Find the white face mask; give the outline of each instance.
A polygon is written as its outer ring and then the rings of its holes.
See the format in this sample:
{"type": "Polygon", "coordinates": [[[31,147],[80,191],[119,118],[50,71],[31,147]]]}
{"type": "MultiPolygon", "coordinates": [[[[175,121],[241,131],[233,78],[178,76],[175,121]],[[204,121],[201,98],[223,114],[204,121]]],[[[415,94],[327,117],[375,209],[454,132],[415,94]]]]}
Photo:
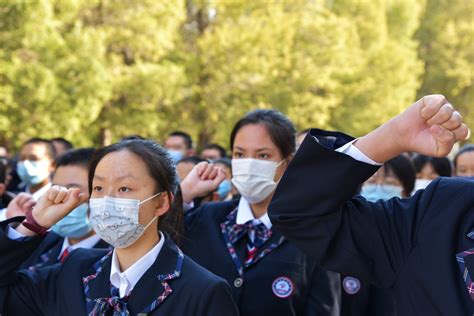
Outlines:
{"type": "Polygon", "coordinates": [[[262,201],[270,195],[276,188],[277,184],[274,180],[277,168],[283,161],[279,163],[271,161],[249,158],[242,159],[232,159],[232,171],[233,175],[232,182],[242,196],[250,203],[257,203],[262,201]]]}
{"type": "Polygon", "coordinates": [[[106,242],[116,248],[125,248],[129,246],[139,239],[144,232],[157,218],[156,216],[145,226],[139,223],[139,209],[142,204],[161,194],[161,192],[142,201],[134,199],[107,197],[90,199],[89,203],[90,213],[90,221],[95,232],[106,242]]]}

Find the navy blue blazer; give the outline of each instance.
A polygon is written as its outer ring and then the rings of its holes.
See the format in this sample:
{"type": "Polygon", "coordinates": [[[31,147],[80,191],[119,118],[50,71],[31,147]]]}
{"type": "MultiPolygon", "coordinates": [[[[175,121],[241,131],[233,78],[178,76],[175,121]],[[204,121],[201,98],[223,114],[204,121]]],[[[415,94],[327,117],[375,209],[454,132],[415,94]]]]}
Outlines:
{"type": "MultiPolygon", "coordinates": [[[[22,218],[18,217],[0,223],[0,295],[0,315],[66,315],[70,316],[87,315],[85,289],[83,279],[96,273],[95,264],[105,259],[100,265],[102,271],[88,283],[90,299],[110,297],[110,280],[111,256],[104,257],[111,251],[96,249],[78,249],[72,252],[63,263],[31,271],[18,271],[20,265],[41,242],[42,237],[33,237],[11,240],[6,235],[6,225],[12,222],[20,222],[22,218]]],[[[232,298],[228,284],[223,280],[201,267],[186,256],[183,257],[176,245],[168,236],[156,261],[145,273],[132,291],[128,301],[128,308],[132,315],[140,314],[145,310],[147,315],[238,315],[238,311],[232,298]]]]}
{"type": "MultiPolygon", "coordinates": [[[[50,231],[40,244],[34,251],[26,261],[21,265],[21,269],[35,269],[55,264],[59,262],[58,258],[61,251],[64,240],[64,238],[55,233],[50,231]]],[[[112,247],[104,241],[100,239],[93,248],[98,249],[107,249],[112,247]]]]}
{"type": "MultiPolygon", "coordinates": [[[[229,202],[208,203],[186,213],[185,218],[185,233],[181,243],[183,251],[201,265],[212,272],[228,281],[231,286],[233,296],[239,308],[241,315],[270,315],[274,316],[303,315],[339,315],[340,287],[338,274],[328,272],[316,266],[315,261],[311,259],[274,229],[270,238],[258,251],[255,257],[263,256],[252,264],[243,270],[243,276],[239,274],[237,267],[226,244],[221,226],[231,211],[235,210],[240,200],[227,201],[229,202]]],[[[246,254],[246,242],[243,237],[234,246],[239,262],[244,262],[246,254]]]]}
{"type": "Polygon", "coordinates": [[[315,257],[322,266],[328,269],[368,280],[377,286],[391,289],[396,297],[398,313],[402,315],[474,315],[474,304],[466,286],[474,274],[474,255],[465,256],[466,269],[462,268],[456,256],[470,254],[474,248],[473,232],[474,228],[474,181],[453,178],[441,178],[432,182],[428,188],[417,192],[411,199],[394,199],[372,203],[359,196],[353,197],[357,187],[376,171],[377,167],[360,162],[344,154],[333,151],[353,139],[343,134],[311,130],[281,180],[269,208],[269,214],[275,226],[304,250],[315,257]]]}

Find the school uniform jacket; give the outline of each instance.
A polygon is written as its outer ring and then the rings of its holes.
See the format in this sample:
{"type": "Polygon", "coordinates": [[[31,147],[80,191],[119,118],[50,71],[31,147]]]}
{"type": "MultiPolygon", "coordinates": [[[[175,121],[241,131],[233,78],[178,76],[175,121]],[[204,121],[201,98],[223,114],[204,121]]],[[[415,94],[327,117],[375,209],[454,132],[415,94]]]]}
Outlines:
{"type": "MultiPolygon", "coordinates": [[[[110,297],[111,293],[110,283],[111,251],[96,249],[78,249],[72,252],[63,263],[31,271],[18,271],[20,265],[41,242],[42,237],[28,237],[21,240],[12,240],[7,237],[5,229],[8,223],[22,221],[21,216],[0,223],[0,295],[0,315],[54,315],[63,316],[87,315],[86,294],[91,300],[110,297]]],[[[128,308],[132,315],[143,313],[149,315],[238,315],[229,287],[225,281],[199,266],[180,251],[170,238],[166,238],[165,242],[155,262],[143,275],[132,291],[128,300],[128,308]]]]}
{"type": "MultiPolygon", "coordinates": [[[[55,264],[59,262],[58,258],[62,248],[64,240],[64,238],[54,232],[50,231],[46,236],[38,247],[30,256],[21,266],[22,269],[35,269],[55,264]]],[[[93,248],[96,249],[107,249],[112,247],[101,239],[100,239],[93,248]]]]}
{"type": "Polygon", "coordinates": [[[312,130],[303,143],[280,182],[269,208],[269,215],[274,225],[327,269],[365,279],[380,287],[391,288],[396,296],[398,315],[474,315],[472,278],[474,274],[474,181],[452,178],[441,178],[432,182],[426,190],[417,192],[411,199],[395,199],[371,203],[360,197],[353,197],[357,187],[376,171],[376,167],[355,160],[347,155],[333,151],[353,139],[343,134],[312,130]]]}
{"type": "Polygon", "coordinates": [[[246,254],[246,238],[240,239],[234,246],[223,233],[222,226],[231,212],[237,208],[239,200],[227,201],[229,202],[208,203],[187,212],[185,216],[185,233],[181,243],[183,251],[201,265],[217,275],[227,280],[231,287],[233,296],[239,308],[241,315],[247,316],[258,315],[286,316],[295,315],[339,315],[339,299],[340,295],[339,276],[334,273],[329,273],[316,266],[315,262],[292,244],[277,231],[273,230],[272,236],[257,252],[253,263],[239,273],[238,264],[242,267],[246,254]]]}

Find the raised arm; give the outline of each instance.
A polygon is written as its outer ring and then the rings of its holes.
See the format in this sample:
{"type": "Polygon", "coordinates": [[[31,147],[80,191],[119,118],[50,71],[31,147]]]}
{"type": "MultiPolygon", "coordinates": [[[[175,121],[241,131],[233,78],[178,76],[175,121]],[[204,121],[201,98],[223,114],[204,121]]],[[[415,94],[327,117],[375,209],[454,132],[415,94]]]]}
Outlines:
{"type": "MultiPolygon", "coordinates": [[[[411,251],[438,183],[433,183],[430,188],[410,199],[394,199],[384,202],[370,203],[360,197],[353,197],[360,185],[377,170],[377,166],[362,162],[335,150],[354,139],[343,134],[312,130],[303,143],[279,184],[269,208],[269,215],[275,227],[301,248],[316,258],[321,265],[327,269],[367,279],[380,286],[390,287],[396,279],[398,273],[411,251]]],[[[403,113],[355,142],[356,148],[374,161],[383,162],[405,151],[415,151],[434,156],[440,156],[448,153],[456,141],[465,138],[468,134],[468,129],[462,122],[462,118],[442,96],[428,96],[415,103],[403,113]]]]}

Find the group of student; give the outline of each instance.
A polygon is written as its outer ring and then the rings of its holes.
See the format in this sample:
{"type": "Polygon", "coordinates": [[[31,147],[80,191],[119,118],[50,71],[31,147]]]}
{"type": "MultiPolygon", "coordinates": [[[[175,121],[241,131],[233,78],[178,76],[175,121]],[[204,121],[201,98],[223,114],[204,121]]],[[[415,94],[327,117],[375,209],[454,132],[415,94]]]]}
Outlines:
{"type": "MultiPolygon", "coordinates": [[[[380,166],[407,151],[418,151],[429,156],[448,154],[426,147],[430,140],[438,150],[466,137],[467,129],[453,109],[449,117],[437,118],[448,103],[438,96],[430,96],[417,102],[397,119],[408,128],[394,130],[392,121],[356,141],[340,133],[310,130],[296,153],[296,131],[291,121],[277,110],[253,110],[236,123],[230,136],[231,161],[225,163],[225,152],[209,147],[204,160],[195,160],[191,142],[182,133],[170,134],[163,147],[152,141],[130,136],[115,144],[95,150],[86,148],[69,150],[52,160],[55,150],[34,148],[47,146],[36,138],[22,146],[17,170],[21,180],[37,177],[27,185],[26,192],[38,191],[38,183],[43,182],[41,197],[20,193],[7,204],[0,228],[0,313],[6,315],[381,315],[387,315],[443,314],[449,310],[466,314],[474,311],[469,295],[459,270],[452,269],[457,264],[455,258],[443,258],[440,263],[430,261],[425,247],[414,259],[409,256],[424,245],[424,235],[418,240],[418,235],[439,227],[428,220],[435,215],[417,209],[431,207],[428,202],[442,193],[433,193],[440,185],[437,180],[411,198],[370,202],[358,195],[380,176],[370,174],[397,175],[397,167],[380,166]],[[439,305],[435,300],[443,290],[429,290],[430,280],[414,278],[410,271],[420,269],[438,273],[438,266],[451,269],[440,281],[457,289],[439,305]],[[407,136],[401,132],[420,135],[418,140],[403,147],[386,138],[407,136]],[[32,162],[50,168],[51,180],[42,179],[42,172],[27,172],[32,162]],[[433,107],[433,114],[425,119],[422,113],[433,107]],[[37,159],[43,153],[50,164],[37,159]],[[33,147],[30,154],[25,154],[27,147],[33,147]]],[[[474,181],[460,180],[454,184],[464,206],[447,223],[453,235],[460,220],[474,230],[474,181]]],[[[448,244],[440,254],[469,250],[466,245],[448,244]]],[[[474,150],[466,149],[455,159],[457,168],[462,155],[473,155],[474,150]]],[[[449,238],[435,234],[442,246],[449,238]]],[[[412,193],[400,190],[400,198],[412,193]]]]}

